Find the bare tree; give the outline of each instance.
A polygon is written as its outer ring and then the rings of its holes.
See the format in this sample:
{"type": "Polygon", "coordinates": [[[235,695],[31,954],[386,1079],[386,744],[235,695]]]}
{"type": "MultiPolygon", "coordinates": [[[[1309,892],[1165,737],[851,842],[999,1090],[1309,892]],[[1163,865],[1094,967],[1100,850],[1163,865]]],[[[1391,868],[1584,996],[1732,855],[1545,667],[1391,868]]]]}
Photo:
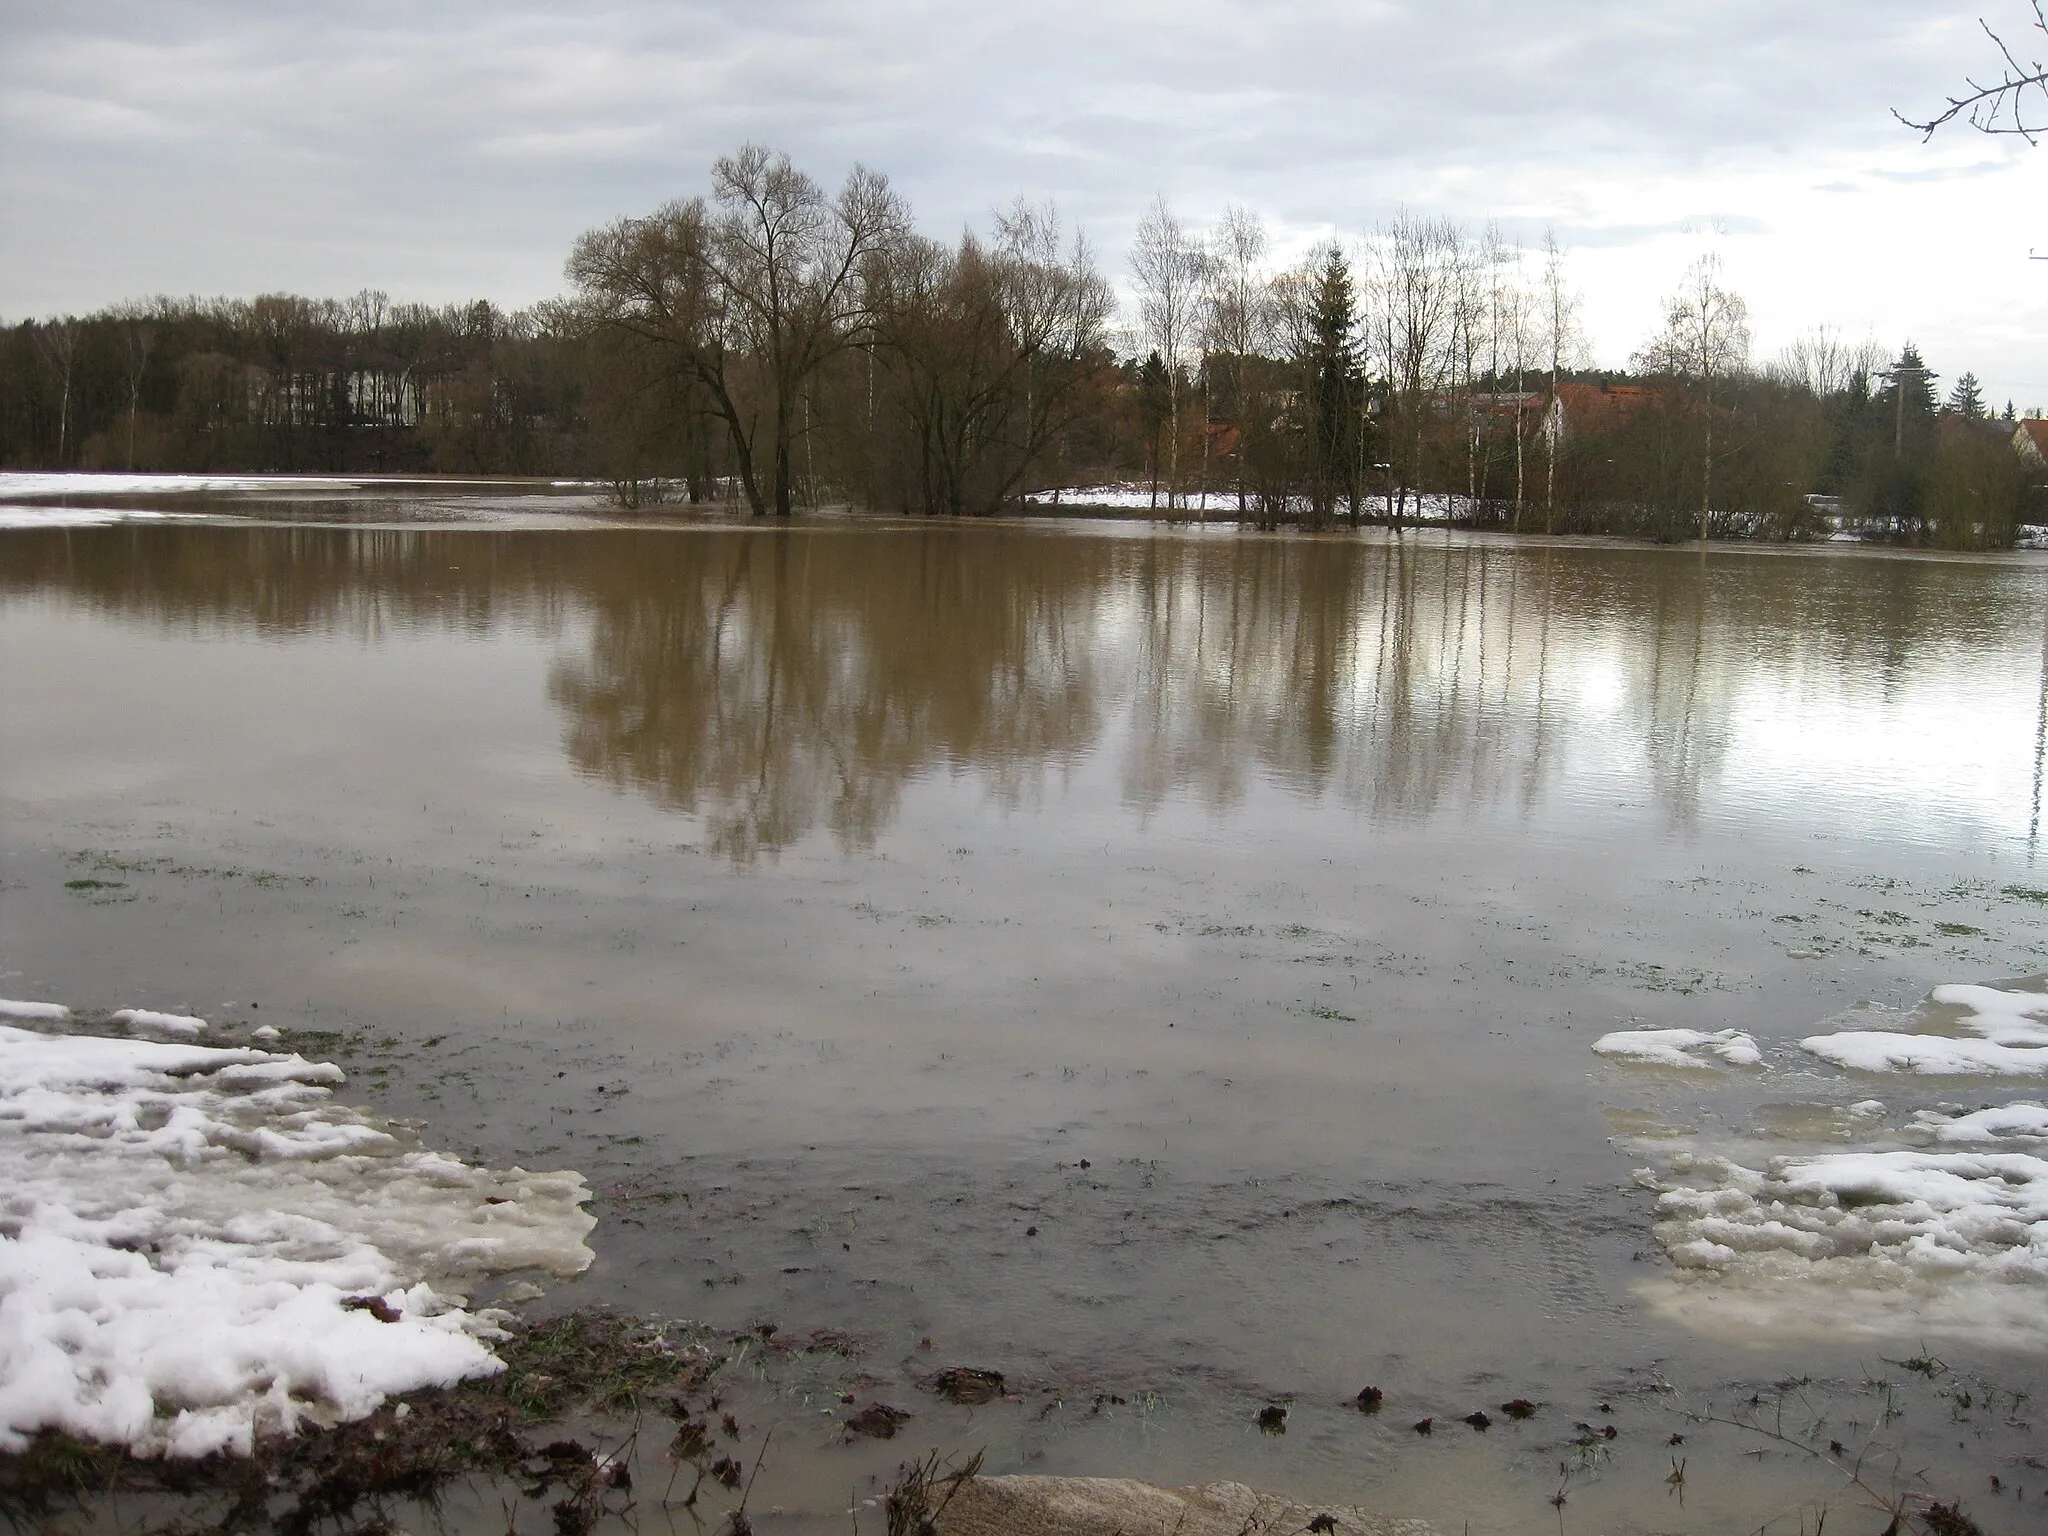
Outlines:
{"type": "Polygon", "coordinates": [[[1146,340],[1159,355],[1167,370],[1168,448],[1167,499],[1169,514],[1177,507],[1180,398],[1183,368],[1197,339],[1197,319],[1205,281],[1207,254],[1201,242],[1177,219],[1161,195],[1140,221],[1135,235],[1130,260],[1138,291],[1141,326],[1146,340]]]}
{"type": "MultiPolygon", "coordinates": [[[[1489,225],[1483,259],[1489,274],[1487,306],[1487,341],[1494,396],[1489,415],[1497,413],[1500,388],[1508,373],[1513,372],[1512,422],[1515,486],[1511,531],[1520,532],[1526,493],[1526,376],[1532,360],[1532,299],[1523,279],[1523,253],[1519,246],[1508,245],[1497,226],[1489,225]]],[[[1490,460],[1490,453],[1482,462],[1482,477],[1490,460]]]]}
{"type": "Polygon", "coordinates": [[[35,330],[35,344],[47,367],[57,376],[59,388],[59,416],[56,467],[62,468],[66,453],[73,379],[78,337],[78,323],[69,317],[47,321],[35,330]]]}
{"type": "Polygon", "coordinates": [[[1550,407],[1546,419],[1546,468],[1545,533],[1554,533],[1557,453],[1563,426],[1563,414],[1559,395],[1560,373],[1575,358],[1578,349],[1577,296],[1569,287],[1566,279],[1565,258],[1553,231],[1546,231],[1543,285],[1543,312],[1544,338],[1548,354],[1550,407]]]}
{"type": "Polygon", "coordinates": [[[1747,367],[1750,345],[1746,301],[1724,286],[1719,256],[1709,252],[1692,264],[1676,292],[1666,302],[1665,328],[1636,356],[1637,366],[1647,371],[1668,374],[1694,387],[1700,394],[1705,435],[1702,466],[1700,536],[1703,547],[1707,539],[1711,517],[1714,446],[1714,389],[1719,382],[1742,372],[1747,367]]]}
{"type": "Polygon", "coordinates": [[[1479,462],[1483,439],[1483,415],[1475,398],[1475,371],[1478,357],[1486,345],[1485,334],[1489,313],[1485,267],[1490,254],[1484,243],[1476,246],[1459,226],[1452,226],[1448,258],[1452,296],[1452,382],[1465,417],[1466,437],[1466,503],[1468,516],[1478,496],[1479,462]]]}
{"type": "Polygon", "coordinates": [[[1823,323],[1786,346],[1767,372],[1777,380],[1805,389],[1824,401],[1850,389],[1858,375],[1868,379],[1890,356],[1871,336],[1853,345],[1846,343],[1837,328],[1823,323]]]}
{"type": "Polygon", "coordinates": [[[788,515],[793,509],[793,447],[807,435],[808,386],[829,358],[855,343],[870,317],[865,284],[869,262],[908,233],[908,211],[881,175],[856,165],[834,200],[784,155],[750,143],[713,167],[713,210],[701,199],[670,203],[645,220],[625,220],[579,238],[567,271],[594,318],[654,343],[701,386],[710,408],[726,425],[745,495],[756,514],[788,515]]]}
{"type": "Polygon", "coordinates": [[[127,468],[132,473],[136,468],[136,427],[141,383],[157,338],[157,329],[150,307],[140,304],[123,307],[117,311],[122,324],[121,334],[124,347],[125,378],[128,388],[127,468]]]}
{"type": "Polygon", "coordinates": [[[1021,204],[996,218],[996,239],[989,245],[967,234],[954,251],[917,236],[900,243],[874,273],[877,348],[887,363],[896,406],[907,429],[906,457],[916,477],[916,497],[928,513],[993,513],[1019,493],[1035,462],[1072,420],[1103,351],[1102,335],[1115,303],[1081,236],[1064,252],[1057,214],[1021,204]]]}
{"type": "Polygon", "coordinates": [[[996,273],[1010,337],[1023,374],[1024,395],[1019,476],[1029,472],[1030,465],[1070,423],[1076,409],[1076,393],[1090,358],[1103,349],[1106,330],[1115,311],[1115,296],[1096,266],[1093,248],[1080,229],[1065,246],[1058,209],[1051,203],[1035,206],[1019,199],[1008,211],[996,214],[996,273]]]}
{"type": "Polygon", "coordinates": [[[1423,469],[1423,436],[1433,397],[1447,375],[1452,356],[1456,297],[1455,253],[1462,240],[1448,220],[1417,217],[1404,210],[1378,232],[1374,245],[1371,303],[1375,324],[1369,327],[1397,405],[1404,451],[1390,451],[1400,495],[1390,517],[1398,531],[1411,488],[1419,495],[1423,469]]]}
{"type": "Polygon", "coordinates": [[[1264,224],[1251,211],[1232,204],[1211,237],[1207,269],[1208,285],[1203,308],[1203,375],[1206,389],[1218,371],[1224,371],[1232,421],[1239,431],[1236,484],[1239,518],[1246,512],[1245,441],[1248,434],[1249,373],[1267,346],[1272,326],[1270,294],[1265,266],[1269,243],[1264,224]]]}
{"type": "MultiPolygon", "coordinates": [[[[1944,110],[1920,122],[1893,110],[1894,117],[1929,140],[1936,130],[1961,117],[1983,134],[2022,136],[2031,146],[2048,130],[2048,64],[2038,57],[2028,61],[1981,17],[1978,23],[1998,51],[2001,61],[1999,80],[1988,84],[1971,77],[1965,78],[1966,92],[1948,97],[1944,110]]],[[[2033,28],[2048,42],[2048,0],[2033,0],[2033,28]]]]}

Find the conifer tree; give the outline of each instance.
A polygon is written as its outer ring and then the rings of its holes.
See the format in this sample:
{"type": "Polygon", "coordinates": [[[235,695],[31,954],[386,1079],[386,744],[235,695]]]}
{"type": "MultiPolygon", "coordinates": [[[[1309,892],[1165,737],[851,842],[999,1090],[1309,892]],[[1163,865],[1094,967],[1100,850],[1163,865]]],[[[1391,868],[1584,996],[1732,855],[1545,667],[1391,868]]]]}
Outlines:
{"type": "Polygon", "coordinates": [[[1328,522],[1341,495],[1355,506],[1357,486],[1355,467],[1361,372],[1354,290],[1349,266],[1340,247],[1331,245],[1317,269],[1308,320],[1306,366],[1312,517],[1317,524],[1328,522]]]}
{"type": "Polygon", "coordinates": [[[1973,372],[1966,372],[1956,380],[1946,403],[1946,411],[1972,421],[1984,419],[1987,414],[1979,381],[1973,372]]]}
{"type": "MultiPolygon", "coordinates": [[[[1138,403],[1144,425],[1152,509],[1157,509],[1160,489],[1160,440],[1172,413],[1173,380],[1167,365],[1158,351],[1154,349],[1141,363],[1137,371],[1138,403]]],[[[1171,507],[1171,490],[1169,485],[1169,511],[1171,507]]]]}

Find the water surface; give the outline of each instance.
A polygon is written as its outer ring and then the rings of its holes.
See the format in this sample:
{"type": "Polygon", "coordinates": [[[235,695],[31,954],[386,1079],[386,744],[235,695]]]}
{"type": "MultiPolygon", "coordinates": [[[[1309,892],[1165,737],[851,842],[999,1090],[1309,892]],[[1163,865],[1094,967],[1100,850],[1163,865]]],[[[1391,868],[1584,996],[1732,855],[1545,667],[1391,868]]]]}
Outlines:
{"type": "MultiPolygon", "coordinates": [[[[179,1009],[334,1034],[358,1093],[495,1162],[580,1168],[602,1192],[596,1270],[557,1299],[852,1333],[931,1444],[990,1447],[995,1467],[1240,1479],[1495,1530],[1546,1529],[1573,1418],[1640,1403],[1637,1455],[1586,1467],[1568,1508],[1623,1530],[1673,1521],[1650,1406],[1809,1373],[1852,1406],[1866,1367],[1919,1341],[1695,1331],[1651,1304],[1667,1273],[1633,1169],[1645,1137],[1705,1126],[1797,1144],[1788,1127],[1877,1094],[1895,1114],[1957,1097],[1955,1084],[1863,1081],[1784,1050],[1851,1004],[1909,1005],[1935,985],[2048,970],[2040,844],[2047,562],[1363,537],[1281,538],[1056,524],[589,525],[208,521],[0,531],[0,993],[179,1009]],[[1714,1084],[1601,1063],[1590,1041],[1632,1025],[1746,1029],[1778,1057],[1773,1073],[1714,1084]],[[949,1416],[907,1382],[936,1362],[998,1366],[1056,1410],[949,1416]],[[1518,1395],[1547,1405],[1530,1425],[1422,1441],[1406,1425],[1518,1395]],[[1390,1395],[1380,1421],[1335,1406],[1370,1381],[1390,1395]],[[1292,1397],[1287,1437],[1250,1428],[1258,1404],[1292,1397]]],[[[1810,1469],[1735,1459],[1748,1442],[1695,1432],[1690,1528],[1808,1495],[1810,1469]]],[[[823,1510],[904,1448],[846,1450],[815,1412],[790,1507],[823,1510]]],[[[1946,1362],[2039,1391],[2033,1347],[1976,1342],[1946,1362]]],[[[1973,1488],[2015,1451],[2001,1423],[1956,1453],[1973,1488]]],[[[1894,1426],[1946,1447],[1945,1424],[1894,1426]]]]}

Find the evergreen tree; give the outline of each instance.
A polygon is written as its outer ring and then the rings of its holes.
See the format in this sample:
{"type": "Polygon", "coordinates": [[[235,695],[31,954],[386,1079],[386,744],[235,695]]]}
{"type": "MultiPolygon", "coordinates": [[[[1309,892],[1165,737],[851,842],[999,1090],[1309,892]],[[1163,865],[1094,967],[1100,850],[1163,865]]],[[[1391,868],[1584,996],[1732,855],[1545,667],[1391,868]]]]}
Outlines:
{"type": "Polygon", "coordinates": [[[1946,411],[1972,421],[1984,419],[1986,413],[1980,383],[1973,372],[1966,372],[1956,380],[1946,403],[1946,411]]]}
{"type": "Polygon", "coordinates": [[[1916,347],[1908,342],[1896,363],[1882,373],[1886,383],[1873,399],[1869,423],[1875,430],[1865,441],[1863,458],[1850,493],[1862,517],[1881,521],[1894,537],[1917,539],[1924,529],[1929,475],[1936,449],[1934,373],[1927,369],[1916,347]]]}
{"type": "Polygon", "coordinates": [[[1137,392],[1139,411],[1144,427],[1152,506],[1156,509],[1159,496],[1160,444],[1170,413],[1170,381],[1166,365],[1158,350],[1152,350],[1137,369],[1137,392]]]}
{"type": "Polygon", "coordinates": [[[1307,330],[1305,365],[1309,427],[1311,510],[1315,523],[1328,522],[1341,496],[1357,510],[1357,438],[1362,379],[1352,276],[1341,249],[1332,244],[1317,270],[1307,330]]]}
{"type": "Polygon", "coordinates": [[[1898,360],[1883,372],[1887,382],[1878,398],[1889,404],[1893,403],[1895,391],[1903,387],[1905,409],[1908,416],[1931,417],[1938,409],[1938,398],[1933,383],[1940,375],[1927,368],[1915,344],[1909,341],[1905,345],[1898,360]]]}
{"type": "Polygon", "coordinates": [[[1907,342],[1898,360],[1884,374],[1886,383],[1875,399],[1892,429],[1894,457],[1907,458],[1917,451],[1931,451],[1933,421],[1939,405],[1933,382],[1938,376],[1927,368],[1915,344],[1907,342]]]}

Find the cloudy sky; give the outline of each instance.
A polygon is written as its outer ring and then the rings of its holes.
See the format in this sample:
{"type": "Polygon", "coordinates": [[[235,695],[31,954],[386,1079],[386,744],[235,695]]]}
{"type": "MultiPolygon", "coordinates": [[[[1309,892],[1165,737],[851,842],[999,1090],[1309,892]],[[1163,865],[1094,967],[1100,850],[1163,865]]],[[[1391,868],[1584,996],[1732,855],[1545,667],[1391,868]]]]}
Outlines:
{"type": "Polygon", "coordinates": [[[434,302],[488,296],[511,308],[560,291],[562,258],[581,229],[705,187],[710,159],[752,137],[786,150],[828,183],[858,159],[889,173],[930,233],[947,234],[1019,196],[1056,200],[1120,279],[1130,227],[1155,194],[1198,223],[1239,202],[1264,215],[1288,253],[1330,234],[1357,238],[1402,205],[1567,245],[1594,361],[1618,366],[1656,325],[1658,300],[1701,251],[1715,249],[1750,306],[1762,357],[1818,323],[1892,346],[1911,336],[1946,380],[1974,368],[1995,404],[2048,405],[2048,260],[2048,155],[2048,150],[1953,129],[1924,146],[1888,110],[1925,111],[1993,57],[1978,16],[2047,54],[2027,0],[1500,0],[861,0],[643,0],[570,6],[519,0],[354,3],[0,0],[0,318],[82,309],[145,294],[347,293],[367,287],[434,302]]]}

